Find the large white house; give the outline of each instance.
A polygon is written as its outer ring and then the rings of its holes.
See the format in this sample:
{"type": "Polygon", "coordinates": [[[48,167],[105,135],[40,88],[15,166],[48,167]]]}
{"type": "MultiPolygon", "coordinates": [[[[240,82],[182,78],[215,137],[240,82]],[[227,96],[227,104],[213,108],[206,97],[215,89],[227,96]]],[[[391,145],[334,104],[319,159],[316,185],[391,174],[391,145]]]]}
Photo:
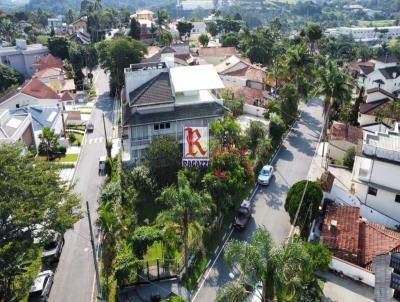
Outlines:
{"type": "Polygon", "coordinates": [[[371,60],[365,64],[359,64],[358,86],[364,88],[365,95],[364,98],[364,103],[360,106],[358,122],[359,122],[361,126],[382,121],[388,124],[393,125],[399,119],[396,117],[397,111],[393,105],[393,102],[399,103],[398,95],[400,91],[400,70],[399,61],[396,57],[389,55],[384,55],[376,59],[371,60]]]}
{"type": "Polygon", "coordinates": [[[172,56],[163,62],[134,64],[125,69],[126,99],[123,108],[122,126],[123,130],[122,140],[123,144],[123,161],[132,163],[136,165],[141,163],[147,149],[155,137],[168,135],[173,137],[182,142],[182,131],[184,125],[207,125],[211,122],[222,117],[227,110],[217,97],[215,91],[225,88],[213,65],[202,65],[174,67],[174,60],[172,56]]]}
{"type": "Polygon", "coordinates": [[[384,27],[344,27],[330,28],[325,31],[325,34],[337,37],[341,35],[350,35],[357,41],[368,41],[378,39],[382,37],[389,38],[396,38],[400,36],[400,26],[388,26],[384,27]]]}
{"type": "Polygon", "coordinates": [[[400,221],[400,141],[399,124],[397,123],[394,130],[390,131],[370,133],[366,132],[364,137],[361,155],[356,156],[353,169],[353,179],[356,189],[356,195],[360,200],[368,206],[396,220],[400,221]]]}

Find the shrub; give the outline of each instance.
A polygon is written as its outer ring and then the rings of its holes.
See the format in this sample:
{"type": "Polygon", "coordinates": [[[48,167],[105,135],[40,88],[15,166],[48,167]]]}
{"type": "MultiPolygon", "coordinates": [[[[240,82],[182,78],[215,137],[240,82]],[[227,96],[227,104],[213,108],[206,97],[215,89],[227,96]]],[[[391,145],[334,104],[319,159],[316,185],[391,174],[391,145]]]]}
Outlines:
{"type": "Polygon", "coordinates": [[[343,162],[345,166],[347,166],[349,169],[353,169],[354,161],[356,153],[356,151],[354,147],[350,147],[352,148],[347,149],[343,162]]]}
{"type": "Polygon", "coordinates": [[[67,148],[64,146],[58,146],[57,151],[63,154],[64,155],[65,155],[67,148]]]}
{"type": "Polygon", "coordinates": [[[109,157],[106,159],[105,166],[105,174],[109,176],[110,178],[112,174],[112,161],[109,157]]]}
{"type": "Polygon", "coordinates": [[[281,117],[278,115],[276,115],[271,118],[270,125],[269,133],[272,140],[275,144],[281,141],[282,136],[285,132],[286,128],[285,124],[281,117]]]}
{"type": "Polygon", "coordinates": [[[68,137],[70,144],[74,144],[74,141],[75,143],[77,139],[76,138],[75,134],[71,133],[70,134],[69,132],[68,137]]]}
{"type": "Polygon", "coordinates": [[[239,98],[234,98],[234,99],[227,100],[229,99],[224,99],[223,103],[225,107],[227,107],[232,113],[234,117],[236,117],[242,114],[243,114],[243,100],[239,98]]]}

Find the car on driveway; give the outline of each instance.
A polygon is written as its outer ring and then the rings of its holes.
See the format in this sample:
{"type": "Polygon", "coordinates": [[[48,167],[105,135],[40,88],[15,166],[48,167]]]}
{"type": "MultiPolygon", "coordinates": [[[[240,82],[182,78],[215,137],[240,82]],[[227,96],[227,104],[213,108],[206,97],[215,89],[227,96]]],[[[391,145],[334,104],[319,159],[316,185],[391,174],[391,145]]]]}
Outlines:
{"type": "Polygon", "coordinates": [[[269,165],[264,165],[260,172],[257,180],[259,185],[268,185],[273,175],[273,171],[274,171],[273,167],[269,165]]]}
{"type": "Polygon", "coordinates": [[[248,200],[244,200],[239,208],[235,217],[234,223],[233,225],[235,229],[242,230],[246,227],[251,217],[251,202],[248,200]]]}
{"type": "Polygon", "coordinates": [[[28,302],[47,302],[49,298],[50,292],[54,279],[54,275],[53,271],[49,270],[47,270],[39,273],[36,277],[30,289],[28,298],[28,302]]]}
{"type": "Polygon", "coordinates": [[[88,122],[86,127],[86,131],[89,132],[93,132],[94,128],[94,126],[92,122],[88,122]]]}
{"type": "Polygon", "coordinates": [[[105,171],[106,156],[101,156],[99,159],[99,174],[102,175],[105,171]]]}
{"type": "Polygon", "coordinates": [[[58,260],[61,254],[64,243],[64,239],[62,235],[58,232],[52,231],[51,235],[50,235],[48,240],[45,241],[43,248],[42,255],[42,259],[45,260],[49,259],[50,260],[58,260]]]}

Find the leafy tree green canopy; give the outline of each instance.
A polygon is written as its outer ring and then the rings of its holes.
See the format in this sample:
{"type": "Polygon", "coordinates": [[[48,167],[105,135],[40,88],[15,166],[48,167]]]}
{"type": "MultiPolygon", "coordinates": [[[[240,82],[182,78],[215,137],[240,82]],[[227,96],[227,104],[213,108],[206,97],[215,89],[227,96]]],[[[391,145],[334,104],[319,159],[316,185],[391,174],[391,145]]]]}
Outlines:
{"type": "Polygon", "coordinates": [[[317,217],[319,211],[319,207],[321,204],[323,193],[319,182],[313,181],[302,180],[296,183],[290,188],[286,198],[285,205],[285,209],[289,214],[291,223],[293,223],[296,215],[296,213],[302,199],[304,190],[306,190],[304,194],[303,202],[301,204],[299,214],[295,225],[300,227],[302,236],[307,236],[311,222],[317,217]]]}
{"type": "Polygon", "coordinates": [[[69,57],[69,49],[68,51],[69,44],[68,40],[64,37],[60,37],[56,36],[48,39],[48,44],[49,52],[53,55],[62,59],[62,60],[70,58],[69,57]]]}
{"type": "Polygon", "coordinates": [[[2,64],[0,64],[0,95],[13,85],[18,85],[23,83],[24,78],[22,74],[21,74],[16,70],[12,68],[2,64]]]}
{"type": "MultiPolygon", "coordinates": [[[[36,160],[29,154],[24,154],[22,147],[5,144],[0,146],[0,216],[3,224],[0,230],[0,297],[4,297],[4,301],[11,301],[14,293],[12,290],[14,282],[18,281],[23,272],[19,269],[22,264],[32,260],[31,254],[26,251],[37,247],[33,243],[34,238],[41,241],[49,237],[49,230],[54,230],[63,233],[78,220],[79,199],[72,191],[60,178],[55,166],[36,160]]],[[[31,280],[27,280],[27,285],[31,284],[31,280]]]]}
{"type": "Polygon", "coordinates": [[[97,49],[99,56],[99,62],[101,67],[111,74],[111,87],[112,94],[116,88],[119,92],[124,84],[124,68],[128,68],[130,64],[139,63],[147,52],[147,47],[143,43],[129,38],[124,39],[107,40],[99,42],[97,45],[97,49]]]}

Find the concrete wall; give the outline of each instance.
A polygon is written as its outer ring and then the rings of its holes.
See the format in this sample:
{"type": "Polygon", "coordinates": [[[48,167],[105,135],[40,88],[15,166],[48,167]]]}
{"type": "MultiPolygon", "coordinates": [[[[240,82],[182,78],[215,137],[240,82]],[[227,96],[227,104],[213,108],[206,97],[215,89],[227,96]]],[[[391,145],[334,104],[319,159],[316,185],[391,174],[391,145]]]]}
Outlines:
{"type": "Polygon", "coordinates": [[[246,104],[244,104],[243,107],[243,111],[244,113],[260,117],[263,117],[263,113],[267,110],[266,109],[259,107],[246,104]]]}
{"type": "Polygon", "coordinates": [[[328,146],[328,156],[333,159],[338,160],[343,160],[345,156],[348,149],[352,147],[356,148],[358,146],[347,141],[331,140],[330,139],[328,146]]]}
{"type": "MultiPolygon", "coordinates": [[[[236,86],[245,87],[246,85],[246,80],[242,78],[238,77],[231,76],[227,75],[220,75],[221,80],[223,81],[225,85],[230,86],[236,86]]],[[[226,88],[229,89],[229,87],[226,88]]]]}
{"type": "Polygon", "coordinates": [[[376,286],[375,285],[375,275],[371,272],[363,268],[351,263],[336,257],[332,257],[332,260],[329,266],[330,268],[331,269],[344,275],[350,277],[350,278],[363,283],[372,287],[376,286]]]}

